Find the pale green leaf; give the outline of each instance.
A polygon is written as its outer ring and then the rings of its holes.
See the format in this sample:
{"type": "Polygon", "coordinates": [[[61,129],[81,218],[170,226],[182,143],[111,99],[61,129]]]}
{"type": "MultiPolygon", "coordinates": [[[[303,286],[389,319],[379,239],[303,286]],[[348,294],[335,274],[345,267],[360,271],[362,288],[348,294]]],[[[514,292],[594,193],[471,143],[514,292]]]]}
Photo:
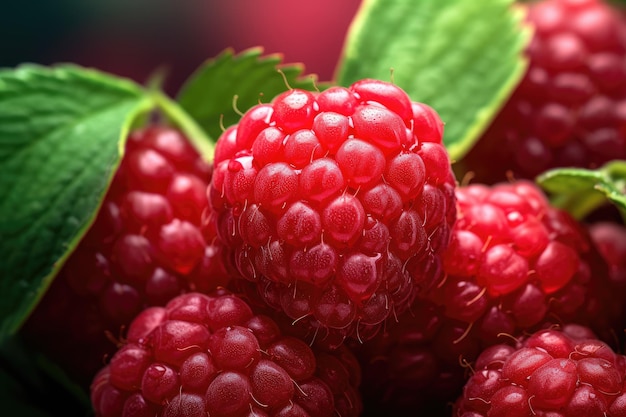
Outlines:
{"type": "Polygon", "coordinates": [[[440,115],[445,124],[444,141],[453,160],[461,159],[486,128],[521,78],[527,66],[523,51],[530,38],[530,31],[523,28],[523,8],[513,6],[513,0],[482,0],[478,1],[458,0],[364,0],[350,28],[338,70],[338,83],[346,86],[362,78],[374,78],[391,81],[404,89],[414,101],[424,102],[434,108],[440,115]]]}

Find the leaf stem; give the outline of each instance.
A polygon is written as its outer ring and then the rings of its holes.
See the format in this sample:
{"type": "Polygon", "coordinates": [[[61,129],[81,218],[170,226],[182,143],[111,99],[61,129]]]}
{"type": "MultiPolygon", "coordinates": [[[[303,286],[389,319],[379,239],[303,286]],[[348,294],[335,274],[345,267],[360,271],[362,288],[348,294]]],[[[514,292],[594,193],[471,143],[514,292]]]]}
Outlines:
{"type": "Polygon", "coordinates": [[[192,144],[200,153],[203,158],[206,162],[211,163],[214,155],[214,146],[215,140],[209,136],[191,116],[176,102],[170,98],[161,91],[157,90],[151,91],[153,99],[156,104],[171,120],[175,124],[185,132],[192,144]]]}

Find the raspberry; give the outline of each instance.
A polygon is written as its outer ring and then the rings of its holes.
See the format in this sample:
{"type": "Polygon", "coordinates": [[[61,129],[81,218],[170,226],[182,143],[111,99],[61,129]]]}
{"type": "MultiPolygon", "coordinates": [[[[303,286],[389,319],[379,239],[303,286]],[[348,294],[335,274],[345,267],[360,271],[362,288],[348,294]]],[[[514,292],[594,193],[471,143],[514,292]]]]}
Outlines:
{"type": "Polygon", "coordinates": [[[218,234],[231,253],[232,261],[241,276],[252,283],[266,302],[310,330],[310,336],[325,340],[332,346],[340,345],[345,338],[355,336],[365,340],[375,334],[390,314],[404,311],[418,292],[424,292],[440,279],[440,256],[448,241],[451,226],[455,217],[454,191],[455,183],[447,153],[442,144],[442,124],[436,112],[425,104],[412,103],[404,91],[390,83],[368,79],[357,82],[348,88],[334,87],[318,94],[294,89],[277,96],[271,104],[260,104],[247,111],[238,124],[227,129],[217,141],[214,175],[208,192],[218,234]]]}
{"type": "Polygon", "coordinates": [[[463,394],[456,403],[454,415],[459,417],[504,416],[526,417],[537,416],[600,417],[607,416],[614,417],[626,415],[626,357],[616,353],[605,343],[593,337],[589,329],[575,328],[571,331],[545,330],[534,333],[520,343],[515,348],[505,345],[486,351],[479,356],[472,376],[465,385],[463,394]]]}
{"type": "Polygon", "coordinates": [[[623,336],[624,316],[620,288],[608,279],[607,267],[582,227],[566,213],[551,206],[537,186],[527,181],[521,180],[513,183],[503,183],[492,186],[477,184],[457,188],[458,219],[453,229],[451,242],[444,255],[443,268],[447,278],[423,298],[416,299],[412,309],[357,351],[363,368],[363,387],[366,409],[393,410],[397,414],[411,414],[416,409],[427,410],[438,416],[458,396],[465,380],[465,368],[460,364],[472,362],[481,351],[509,339],[505,335],[516,337],[557,324],[576,323],[591,326],[608,343],[617,346],[623,336]]]}
{"type": "Polygon", "coordinates": [[[605,340],[615,340],[616,321],[620,316],[620,302],[613,296],[615,288],[608,278],[607,266],[592,243],[583,226],[566,213],[551,206],[539,188],[529,181],[522,180],[512,183],[500,183],[490,187],[477,184],[457,188],[458,219],[452,234],[451,242],[444,256],[445,282],[428,296],[436,303],[445,307],[445,316],[467,323],[469,333],[475,332],[486,343],[496,343],[500,332],[516,335],[550,321],[558,323],[573,322],[591,326],[596,333],[605,340]]]}
{"type": "Polygon", "coordinates": [[[109,364],[96,375],[91,386],[91,399],[97,417],[108,417],[136,415],[181,416],[293,416],[330,417],[336,414],[347,417],[360,415],[361,405],[357,388],[359,371],[356,361],[345,347],[333,352],[313,350],[300,339],[282,334],[277,324],[267,316],[255,314],[241,298],[222,290],[211,294],[189,293],[174,298],[164,307],[151,307],[139,314],[129,327],[127,343],[116,352],[109,364]]]}
{"type": "Polygon", "coordinates": [[[620,11],[601,0],[543,0],[529,4],[528,22],[534,29],[533,39],[526,52],[530,65],[522,81],[487,131],[468,154],[462,168],[473,172],[476,181],[487,183],[503,181],[508,170],[512,171],[516,178],[531,178],[550,168],[569,166],[595,168],[612,159],[626,159],[626,153],[626,24],[620,11]]]}
{"type": "Polygon", "coordinates": [[[132,133],[127,141],[126,152],[94,223],[55,279],[50,289],[25,326],[25,335],[34,343],[45,348],[48,354],[81,380],[89,382],[102,363],[102,358],[116,347],[104,336],[107,332],[117,338],[123,327],[128,325],[134,316],[147,306],[163,305],[173,297],[189,290],[208,291],[227,282],[227,277],[215,231],[201,229],[202,217],[208,215],[206,192],[212,169],[203,161],[181,133],[169,127],[151,126],[132,133]]]}

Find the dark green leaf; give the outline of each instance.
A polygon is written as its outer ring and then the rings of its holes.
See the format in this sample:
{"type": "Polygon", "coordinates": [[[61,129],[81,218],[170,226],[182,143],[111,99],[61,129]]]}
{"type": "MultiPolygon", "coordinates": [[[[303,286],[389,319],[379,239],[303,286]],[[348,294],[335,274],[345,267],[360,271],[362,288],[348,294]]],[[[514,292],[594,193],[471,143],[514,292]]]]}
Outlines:
{"type": "Polygon", "coordinates": [[[236,55],[231,49],[227,49],[218,56],[205,62],[185,84],[178,95],[177,99],[184,110],[192,116],[215,142],[222,131],[221,126],[227,127],[236,123],[240,117],[235,107],[242,113],[259,102],[267,102],[288,89],[285,79],[277,69],[282,71],[290,87],[311,90],[316,89],[316,80],[314,76],[302,77],[303,66],[294,64],[286,65],[281,63],[282,57],[277,54],[262,56],[262,48],[253,48],[236,55]]]}
{"type": "Polygon", "coordinates": [[[94,71],[68,65],[49,68],[28,65],[12,70],[0,70],[0,197],[0,295],[0,340],[16,331],[45,291],[58,270],[91,222],[121,157],[125,139],[135,116],[152,108],[152,100],[134,83],[94,71]]]}
{"type": "Polygon", "coordinates": [[[365,0],[349,31],[338,73],[338,83],[346,86],[360,79],[370,77],[385,80],[390,80],[407,91],[413,100],[428,104],[437,110],[446,125],[444,141],[453,160],[462,158],[480,136],[519,81],[527,65],[522,52],[530,37],[529,31],[523,29],[521,8],[513,8],[513,0],[483,0],[479,1],[459,0],[365,0]]]}

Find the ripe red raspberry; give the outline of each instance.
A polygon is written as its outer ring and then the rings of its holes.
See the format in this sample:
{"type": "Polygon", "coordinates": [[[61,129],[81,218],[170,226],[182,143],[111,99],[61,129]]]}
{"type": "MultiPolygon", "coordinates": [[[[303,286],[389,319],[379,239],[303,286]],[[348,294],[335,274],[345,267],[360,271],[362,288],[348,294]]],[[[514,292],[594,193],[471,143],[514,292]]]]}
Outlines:
{"type": "Polygon", "coordinates": [[[476,333],[485,343],[497,343],[499,333],[516,335],[547,322],[560,323],[573,322],[590,326],[603,340],[612,341],[619,330],[614,327],[621,314],[621,300],[615,297],[614,286],[608,277],[607,266],[592,243],[584,227],[565,212],[550,205],[545,196],[535,184],[524,180],[511,183],[501,183],[491,186],[477,184],[459,187],[456,192],[459,215],[444,260],[445,281],[428,296],[438,304],[444,306],[446,316],[468,324],[467,333],[476,333]]]}
{"type": "Polygon", "coordinates": [[[91,388],[91,399],[97,417],[138,416],[183,416],[187,417],[216,416],[295,416],[328,417],[339,415],[344,417],[357,416],[362,411],[358,391],[359,366],[345,347],[333,352],[312,350],[303,340],[282,334],[277,324],[267,316],[255,314],[243,300],[224,291],[211,294],[189,293],[174,298],[164,307],[152,307],[143,311],[130,325],[127,342],[112,358],[109,364],[96,375],[91,388]]]}
{"type": "Polygon", "coordinates": [[[465,370],[461,364],[473,361],[480,352],[492,345],[506,342],[507,336],[516,337],[554,324],[577,323],[592,326],[605,341],[617,346],[619,337],[623,337],[624,316],[622,290],[609,280],[606,266],[582,227],[566,213],[551,206],[537,186],[527,180],[490,186],[472,185],[457,188],[458,218],[452,233],[451,243],[444,255],[445,280],[424,299],[418,297],[411,310],[360,349],[358,355],[363,367],[363,389],[366,409],[394,409],[396,414],[410,415],[416,409],[432,411],[435,415],[458,396],[465,380],[465,370]]]}
{"type": "Polygon", "coordinates": [[[505,173],[510,169],[517,178],[531,178],[549,168],[569,166],[594,168],[612,159],[626,159],[626,23],[621,12],[602,0],[543,0],[529,4],[528,21],[534,31],[533,39],[526,52],[529,59],[529,68],[523,79],[491,126],[464,160],[463,170],[474,171],[476,181],[488,183],[505,180],[505,173]]]}
{"type": "Polygon", "coordinates": [[[119,338],[123,326],[127,326],[135,315],[147,306],[163,304],[185,291],[208,291],[227,282],[227,276],[214,230],[201,230],[201,218],[208,215],[206,191],[212,172],[180,132],[171,128],[152,126],[132,133],[127,142],[126,151],[94,224],[68,260],[24,329],[26,336],[70,372],[88,383],[101,365],[105,354],[114,351],[115,347],[104,334],[110,331],[112,338],[119,338]]]}
{"type": "Polygon", "coordinates": [[[421,103],[412,103],[404,91],[390,83],[368,79],[357,82],[348,88],[334,87],[318,94],[294,89],[280,95],[270,104],[260,104],[247,111],[238,124],[227,129],[217,142],[214,173],[209,192],[219,236],[232,251],[233,262],[242,276],[255,284],[258,291],[268,304],[282,311],[331,345],[338,345],[349,335],[365,340],[372,336],[389,315],[405,310],[417,292],[430,288],[440,277],[440,255],[448,242],[451,225],[455,217],[454,192],[455,183],[447,153],[442,144],[442,123],[433,109],[421,103]]]}
{"type": "Polygon", "coordinates": [[[480,355],[474,368],[474,374],[465,385],[463,394],[456,403],[454,415],[458,417],[532,417],[536,416],[599,417],[616,417],[626,415],[626,357],[616,353],[605,343],[595,338],[589,329],[577,327],[572,329],[538,331],[522,341],[516,348],[506,345],[495,346],[480,355]]]}

